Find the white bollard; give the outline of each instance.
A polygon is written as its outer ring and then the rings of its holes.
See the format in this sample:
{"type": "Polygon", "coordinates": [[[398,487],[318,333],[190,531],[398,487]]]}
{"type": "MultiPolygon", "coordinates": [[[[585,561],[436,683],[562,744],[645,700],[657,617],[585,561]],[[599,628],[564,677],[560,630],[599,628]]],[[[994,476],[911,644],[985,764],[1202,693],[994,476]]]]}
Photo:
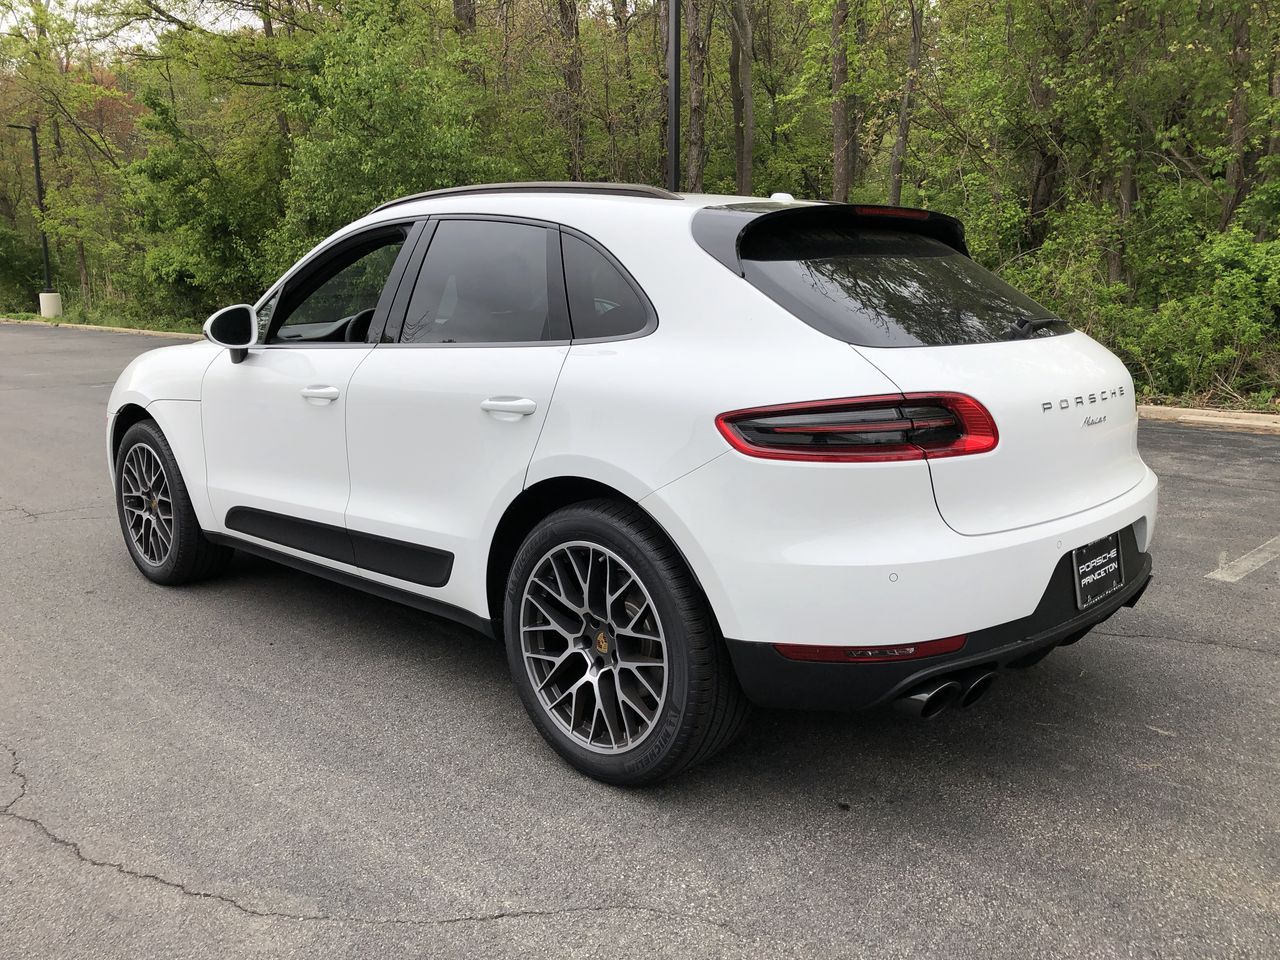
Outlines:
{"type": "Polygon", "coordinates": [[[48,319],[60,317],[63,312],[62,302],[60,293],[54,292],[41,292],[39,295],[40,313],[42,317],[48,319]]]}

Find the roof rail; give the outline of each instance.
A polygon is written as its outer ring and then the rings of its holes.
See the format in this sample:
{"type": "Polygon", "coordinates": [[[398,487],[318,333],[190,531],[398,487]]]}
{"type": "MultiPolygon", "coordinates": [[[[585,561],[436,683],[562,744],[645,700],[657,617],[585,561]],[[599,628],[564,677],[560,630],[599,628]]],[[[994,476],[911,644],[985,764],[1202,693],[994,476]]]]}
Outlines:
{"type": "Polygon", "coordinates": [[[640,184],[573,182],[517,182],[454,187],[431,190],[390,201],[375,208],[371,213],[397,205],[418,200],[442,196],[508,192],[541,193],[592,194],[674,200],[682,199],[679,195],[658,187],[640,184]]]}

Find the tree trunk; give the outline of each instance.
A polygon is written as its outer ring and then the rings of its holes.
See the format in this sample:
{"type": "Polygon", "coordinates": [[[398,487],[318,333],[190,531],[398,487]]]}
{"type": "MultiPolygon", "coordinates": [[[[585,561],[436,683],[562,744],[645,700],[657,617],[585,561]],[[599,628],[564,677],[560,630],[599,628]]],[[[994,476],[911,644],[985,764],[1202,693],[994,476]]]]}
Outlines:
{"type": "MultiPolygon", "coordinates": [[[[1280,117],[1273,113],[1271,124],[1271,131],[1265,151],[1265,156],[1272,159],[1271,163],[1280,163],[1280,136],[1280,117]]],[[[1280,72],[1277,68],[1277,57],[1274,53],[1270,62],[1270,73],[1269,90],[1273,103],[1280,103],[1280,72]]],[[[1264,217],[1257,230],[1255,237],[1259,242],[1271,239],[1275,234],[1275,228],[1270,218],[1264,217]]]]}
{"type": "Polygon", "coordinates": [[[459,33],[466,34],[474,33],[477,25],[475,0],[453,0],[453,9],[456,29],[459,33]]]}
{"type": "Polygon", "coordinates": [[[623,103],[621,109],[624,115],[630,141],[625,149],[621,177],[624,181],[643,179],[638,176],[639,158],[638,150],[642,128],[642,120],[635,92],[629,40],[630,26],[628,7],[628,0],[612,0],[612,11],[616,35],[621,47],[623,91],[623,103]]]}
{"type": "Polygon", "coordinates": [[[730,25],[731,49],[729,68],[731,96],[733,106],[736,185],[739,194],[750,196],[753,190],[754,110],[752,71],[753,46],[752,29],[747,0],[732,0],[730,25]]]}
{"type": "MultiPolygon", "coordinates": [[[[864,160],[861,146],[866,109],[866,105],[860,93],[854,92],[846,96],[849,131],[849,145],[846,155],[848,172],[847,177],[850,190],[854,189],[862,178],[864,160]]],[[[867,42],[868,24],[868,0],[855,0],[854,19],[855,45],[859,52],[856,70],[853,78],[857,85],[856,89],[860,89],[865,75],[865,57],[861,56],[867,42]]]]}
{"type": "MultiPolygon", "coordinates": [[[[667,168],[668,128],[667,120],[669,103],[671,92],[667,63],[670,44],[669,30],[670,0],[657,0],[655,7],[656,22],[658,41],[660,89],[658,132],[658,155],[660,159],[660,169],[665,172],[667,168]]],[[[668,185],[663,178],[664,187],[668,185]]]]}
{"type": "Polygon", "coordinates": [[[579,26],[577,0],[558,0],[559,28],[564,45],[564,106],[563,115],[566,134],[565,153],[569,179],[573,181],[583,180],[584,128],[582,116],[582,55],[579,40],[579,26]]]}
{"type": "Polygon", "coordinates": [[[705,143],[705,82],[709,40],[714,4],[703,0],[706,10],[700,9],[699,0],[684,0],[685,31],[687,39],[688,83],[688,128],[685,179],[687,191],[697,193],[704,191],[705,143]]]}
{"type": "Polygon", "coordinates": [[[899,107],[897,134],[890,159],[889,205],[898,206],[901,201],[903,174],[910,127],[913,94],[917,78],[922,51],[923,13],[923,2],[908,0],[911,22],[911,34],[906,77],[903,85],[899,107]]]}
{"type": "MultiPolygon", "coordinates": [[[[261,21],[263,29],[263,35],[268,40],[272,40],[274,36],[274,25],[271,15],[271,9],[268,2],[262,2],[260,9],[261,21]]],[[[276,110],[276,117],[277,126],[281,135],[286,141],[291,135],[289,122],[286,113],[282,110],[276,110]]]]}
{"type": "Polygon", "coordinates": [[[833,167],[831,200],[838,202],[847,202],[849,197],[849,176],[850,164],[848,158],[851,141],[849,114],[849,103],[844,91],[848,78],[848,61],[846,41],[844,33],[848,14],[848,0],[834,0],[831,31],[832,69],[831,83],[832,107],[833,167]]]}
{"type": "Polygon", "coordinates": [[[91,306],[90,296],[91,292],[90,279],[83,239],[77,239],[76,243],[77,261],[81,292],[82,306],[87,309],[91,306]]]}
{"type": "Polygon", "coordinates": [[[1218,230],[1225,231],[1229,226],[1233,216],[1245,193],[1245,157],[1249,122],[1247,96],[1248,98],[1249,24],[1245,10],[1237,10],[1231,17],[1232,32],[1230,61],[1234,84],[1228,115],[1230,148],[1231,152],[1226,169],[1226,189],[1218,230]]]}

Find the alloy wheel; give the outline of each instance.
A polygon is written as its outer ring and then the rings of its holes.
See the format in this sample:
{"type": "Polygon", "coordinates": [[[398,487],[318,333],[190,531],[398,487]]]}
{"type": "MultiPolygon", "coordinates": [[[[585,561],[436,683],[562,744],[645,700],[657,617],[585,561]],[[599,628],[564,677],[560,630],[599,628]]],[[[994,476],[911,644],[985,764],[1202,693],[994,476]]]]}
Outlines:
{"type": "Polygon", "coordinates": [[[575,541],[559,545],[543,556],[526,582],[520,609],[521,651],[528,676],[540,705],[553,722],[578,745],[594,752],[616,754],[634,748],[650,734],[666,700],[669,671],[667,646],[658,613],[649,592],[633,568],[614,552],[594,542],[575,541]]]}
{"type": "Polygon", "coordinates": [[[151,566],[161,566],[168,557],[173,545],[174,514],[169,482],[162,462],[154,450],[146,443],[136,443],[125,455],[121,475],[121,500],[125,515],[128,532],[138,556],[151,566]]]}

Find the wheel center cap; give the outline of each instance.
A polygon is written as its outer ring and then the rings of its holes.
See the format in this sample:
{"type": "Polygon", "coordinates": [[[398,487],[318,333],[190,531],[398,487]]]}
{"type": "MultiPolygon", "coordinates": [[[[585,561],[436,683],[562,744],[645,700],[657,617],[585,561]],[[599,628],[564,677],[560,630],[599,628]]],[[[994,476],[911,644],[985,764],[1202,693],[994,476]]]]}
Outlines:
{"type": "Polygon", "coordinates": [[[595,633],[594,645],[597,652],[603,655],[609,653],[611,646],[607,632],[602,627],[595,633]]]}

